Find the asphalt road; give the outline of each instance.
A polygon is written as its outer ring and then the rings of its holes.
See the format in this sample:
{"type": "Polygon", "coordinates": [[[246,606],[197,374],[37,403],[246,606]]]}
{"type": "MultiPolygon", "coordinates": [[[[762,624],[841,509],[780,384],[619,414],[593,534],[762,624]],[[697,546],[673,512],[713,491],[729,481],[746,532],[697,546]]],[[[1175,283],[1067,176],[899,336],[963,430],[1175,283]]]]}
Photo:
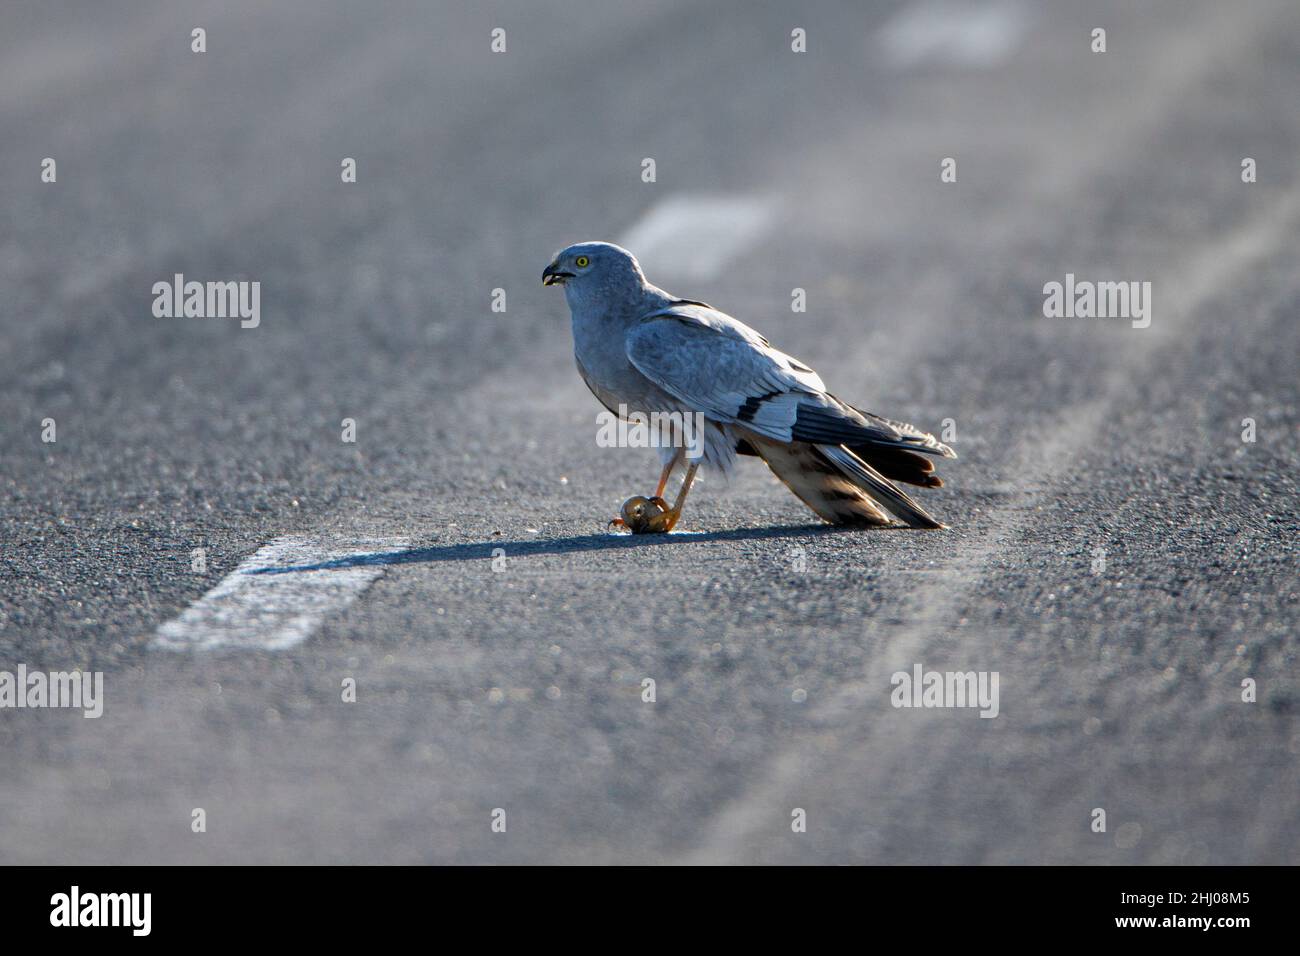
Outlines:
{"type": "Polygon", "coordinates": [[[743,3],[519,4],[172,3],[7,5],[0,15],[0,668],[103,671],[105,715],[93,721],[67,710],[0,710],[0,862],[1294,863],[1300,860],[1300,697],[1296,483],[1300,421],[1300,113],[1300,8],[1286,0],[929,6],[904,2],[811,4],[797,13],[743,3]],[[563,295],[538,281],[551,253],[574,240],[621,237],[665,200],[720,195],[765,203],[775,214],[721,266],[691,277],[690,256],[645,255],[652,280],[735,314],[817,369],[844,399],[937,430],[951,418],[960,457],[924,500],[948,531],[825,529],[753,459],[728,486],[708,479],[691,494],[681,535],[637,540],[603,532],[622,499],[652,487],[658,463],[650,450],[597,448],[596,404],[575,374],[563,295]],[[403,539],[365,591],[288,650],[160,651],[153,638],[253,554],[289,534],[362,553],[361,541],[403,539]],[[999,672],[1000,715],[892,707],[890,675],[924,668],[999,672]],[[261,321],[153,317],[151,288],[174,275],[261,282],[261,321]],[[1044,317],[1042,285],[1065,277],[1152,282],[1152,321],[1044,317]],[[357,158],[358,182],[340,182],[341,157],[357,158]],[[190,52],[191,27],[207,28],[207,53],[190,52]],[[1107,28],[1107,53],[1088,49],[1095,26],[1107,28]],[[792,28],[807,29],[807,53],[790,51],[792,28]],[[940,182],[942,158],[957,159],[957,182],[940,182]],[[1256,159],[1258,182],[1241,182],[1242,157],[1256,159]],[[39,180],[45,156],[57,159],[57,183],[39,180]],[[341,419],[357,421],[356,443],[340,441],[341,419]],[[506,28],[506,53],[488,49],[496,26],[506,28]]]}

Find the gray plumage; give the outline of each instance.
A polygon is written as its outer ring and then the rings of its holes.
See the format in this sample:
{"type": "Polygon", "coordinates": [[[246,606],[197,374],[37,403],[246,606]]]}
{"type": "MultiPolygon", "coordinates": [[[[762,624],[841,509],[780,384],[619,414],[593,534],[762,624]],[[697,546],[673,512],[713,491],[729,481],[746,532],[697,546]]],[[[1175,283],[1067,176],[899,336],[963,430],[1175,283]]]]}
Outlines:
{"type": "MultiPolygon", "coordinates": [[[[698,301],[679,299],[649,283],[632,253],[607,242],[586,242],[562,250],[542,275],[545,284],[563,284],[571,314],[575,356],[580,374],[600,402],[613,412],[703,413],[706,421],[702,463],[727,474],[738,453],[759,455],[788,487],[823,519],[836,524],[888,524],[890,512],[913,527],[943,527],[889,479],[935,488],[942,484],[925,455],[956,458],[951,449],[913,426],[871,415],[832,396],[812,368],[772,347],[762,335],[738,320],[698,301]]],[[[673,449],[660,449],[666,463],[673,449]]]]}

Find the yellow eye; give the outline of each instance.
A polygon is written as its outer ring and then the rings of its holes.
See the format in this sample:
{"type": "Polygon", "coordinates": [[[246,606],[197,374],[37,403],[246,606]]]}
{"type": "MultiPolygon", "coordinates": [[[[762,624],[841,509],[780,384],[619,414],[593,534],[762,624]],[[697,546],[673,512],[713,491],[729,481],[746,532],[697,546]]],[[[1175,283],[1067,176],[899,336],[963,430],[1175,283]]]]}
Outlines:
{"type": "Polygon", "coordinates": [[[580,268],[584,268],[588,266],[589,262],[589,258],[586,256],[578,256],[575,260],[575,264],[580,268]]]}

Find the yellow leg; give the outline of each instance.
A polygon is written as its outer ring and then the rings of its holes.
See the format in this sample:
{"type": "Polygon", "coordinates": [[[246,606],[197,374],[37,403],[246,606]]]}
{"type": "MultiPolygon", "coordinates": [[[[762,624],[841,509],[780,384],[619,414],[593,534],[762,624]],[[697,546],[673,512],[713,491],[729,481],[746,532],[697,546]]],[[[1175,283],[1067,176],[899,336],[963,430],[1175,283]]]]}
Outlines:
{"type": "Polygon", "coordinates": [[[682,460],[684,453],[684,449],[680,447],[675,450],[674,455],[667,464],[663,468],[657,488],[653,497],[661,499],[672,472],[678,463],[682,460]]]}
{"type": "Polygon", "coordinates": [[[699,466],[697,462],[690,464],[674,504],[670,509],[662,496],[673,469],[684,457],[684,450],[679,449],[664,468],[655,495],[650,498],[634,496],[623,503],[621,516],[610,521],[608,526],[624,528],[636,534],[647,533],[665,533],[671,531],[680,517],[683,505],[699,466]]]}
{"type": "Polygon", "coordinates": [[[683,505],[692,485],[696,473],[699,466],[698,462],[693,462],[688,468],[674,506],[652,521],[652,530],[667,532],[672,530],[680,517],[683,505]]]}

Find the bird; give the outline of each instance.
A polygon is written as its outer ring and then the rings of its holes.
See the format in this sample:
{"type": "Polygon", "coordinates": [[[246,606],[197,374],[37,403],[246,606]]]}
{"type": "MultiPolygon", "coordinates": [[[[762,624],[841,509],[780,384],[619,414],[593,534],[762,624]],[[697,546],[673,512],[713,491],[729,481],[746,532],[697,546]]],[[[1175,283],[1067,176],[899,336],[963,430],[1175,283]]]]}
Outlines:
{"type": "Polygon", "coordinates": [[[660,449],[662,470],[655,494],[631,496],[611,524],[636,533],[663,533],[674,529],[700,465],[730,475],[738,456],[757,456],[813,512],[832,525],[875,526],[902,525],[935,530],[946,527],[893,482],[936,488],[943,486],[930,458],[957,458],[951,448],[910,424],[874,415],[834,397],[813,368],[773,347],[763,335],[737,319],[701,301],[677,297],[650,283],[633,253],[611,242],[588,240],[558,251],[542,273],[543,286],[561,285],[570,311],[575,359],[580,376],[606,410],[622,417],[659,415],[663,421],[703,421],[703,432],[689,461],[684,441],[660,449]],[[662,497],[674,470],[685,463],[686,471],[675,502],[671,505],[662,497]]]}

